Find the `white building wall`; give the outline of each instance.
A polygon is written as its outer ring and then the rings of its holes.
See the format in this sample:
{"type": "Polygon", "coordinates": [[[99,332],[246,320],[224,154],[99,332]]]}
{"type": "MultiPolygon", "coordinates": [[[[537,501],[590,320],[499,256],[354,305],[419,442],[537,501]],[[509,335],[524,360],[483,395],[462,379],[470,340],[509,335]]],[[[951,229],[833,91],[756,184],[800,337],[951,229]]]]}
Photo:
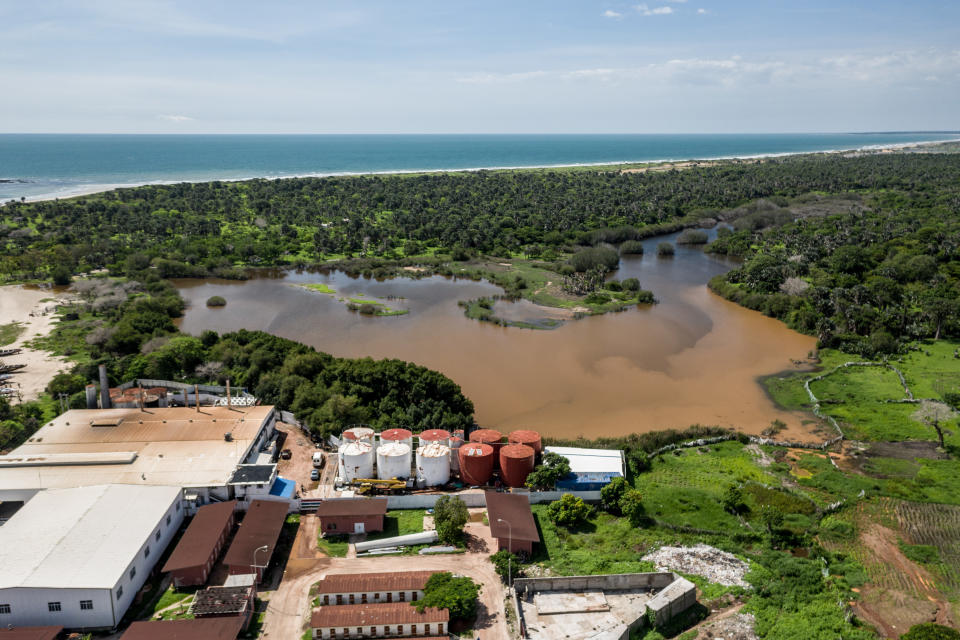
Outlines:
{"type": "Polygon", "coordinates": [[[421,599],[425,596],[423,590],[407,590],[399,591],[396,590],[392,591],[366,592],[365,594],[361,592],[334,594],[320,594],[320,605],[329,604],[329,605],[346,604],[360,604],[364,603],[363,596],[366,595],[366,603],[409,602],[413,602],[421,599]],[[323,599],[329,595],[329,601],[328,603],[323,599]],[[337,599],[338,594],[342,598],[339,603],[337,599]]]}
{"type": "Polygon", "coordinates": [[[11,626],[35,626],[58,625],[71,629],[113,628],[117,625],[176,533],[183,520],[184,512],[180,495],[171,503],[164,516],[151,531],[149,539],[144,542],[113,589],[85,589],[18,587],[0,590],[0,605],[10,604],[11,614],[0,614],[0,628],[11,626]],[[80,600],[92,600],[93,608],[89,610],[81,610],[80,600]],[[61,611],[51,613],[48,604],[52,602],[60,602],[61,611]],[[134,579],[130,579],[130,569],[136,567],[134,579]],[[148,557],[143,553],[148,545],[151,549],[148,557]],[[116,597],[121,586],[123,595],[116,597]],[[156,532],[160,531],[160,540],[156,539],[156,532]]]}
{"type": "Polygon", "coordinates": [[[442,622],[438,623],[430,623],[430,630],[428,634],[425,630],[425,625],[421,623],[416,624],[416,631],[414,632],[411,624],[404,624],[402,630],[399,629],[400,625],[389,625],[389,633],[386,625],[368,626],[359,627],[361,633],[357,633],[358,627],[347,627],[349,633],[344,634],[344,627],[328,628],[314,628],[312,637],[316,640],[321,639],[326,640],[331,639],[387,637],[436,635],[441,636],[447,634],[447,623],[442,622]],[[373,627],[374,632],[370,633],[373,627]]]}

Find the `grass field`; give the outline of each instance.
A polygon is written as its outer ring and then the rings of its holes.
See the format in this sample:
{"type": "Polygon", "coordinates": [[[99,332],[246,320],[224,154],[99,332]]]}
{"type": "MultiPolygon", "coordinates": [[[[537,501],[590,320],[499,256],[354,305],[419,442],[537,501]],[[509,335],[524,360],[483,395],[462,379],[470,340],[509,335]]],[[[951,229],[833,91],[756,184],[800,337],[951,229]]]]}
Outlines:
{"type": "Polygon", "coordinates": [[[346,557],[349,545],[347,536],[333,536],[329,537],[318,537],[317,546],[320,551],[330,557],[346,557]]]}
{"type": "Polygon", "coordinates": [[[0,326],[0,347],[11,344],[16,341],[25,329],[21,323],[15,322],[0,326]]]}
{"type": "Polygon", "coordinates": [[[382,532],[368,533],[366,540],[375,540],[409,534],[422,532],[424,530],[423,525],[423,519],[426,514],[425,510],[414,510],[402,510],[388,511],[384,520],[384,528],[382,532]]]}

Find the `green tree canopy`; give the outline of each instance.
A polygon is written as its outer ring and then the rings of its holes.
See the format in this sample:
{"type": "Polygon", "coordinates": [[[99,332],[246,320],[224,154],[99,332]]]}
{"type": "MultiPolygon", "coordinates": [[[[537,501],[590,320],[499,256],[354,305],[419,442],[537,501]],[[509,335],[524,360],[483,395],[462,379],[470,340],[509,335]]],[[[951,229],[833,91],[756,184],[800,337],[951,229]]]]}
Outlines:
{"type": "Polygon", "coordinates": [[[451,572],[438,572],[429,578],[424,588],[424,598],[411,603],[420,613],[429,607],[448,610],[452,619],[471,620],[476,616],[478,598],[481,587],[468,577],[455,577],[451,572]]]}

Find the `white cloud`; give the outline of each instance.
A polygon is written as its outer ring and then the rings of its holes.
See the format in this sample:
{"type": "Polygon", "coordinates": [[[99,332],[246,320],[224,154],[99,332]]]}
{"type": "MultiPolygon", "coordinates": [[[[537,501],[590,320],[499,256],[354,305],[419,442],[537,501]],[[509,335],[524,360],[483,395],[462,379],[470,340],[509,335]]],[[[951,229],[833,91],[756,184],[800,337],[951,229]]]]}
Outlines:
{"type": "Polygon", "coordinates": [[[602,15],[605,17],[610,18],[618,18],[622,17],[622,14],[618,12],[611,10],[607,9],[609,10],[604,11],[602,15]]]}
{"type": "Polygon", "coordinates": [[[158,116],[158,118],[164,120],[177,123],[192,121],[195,119],[189,116],[181,115],[174,115],[164,114],[158,116]]]}
{"type": "Polygon", "coordinates": [[[665,6],[650,8],[646,3],[642,3],[635,6],[636,10],[645,16],[666,15],[674,13],[673,7],[665,6]]]}
{"type": "Polygon", "coordinates": [[[696,13],[699,15],[705,15],[709,13],[708,10],[707,10],[703,8],[698,8],[696,13]]]}

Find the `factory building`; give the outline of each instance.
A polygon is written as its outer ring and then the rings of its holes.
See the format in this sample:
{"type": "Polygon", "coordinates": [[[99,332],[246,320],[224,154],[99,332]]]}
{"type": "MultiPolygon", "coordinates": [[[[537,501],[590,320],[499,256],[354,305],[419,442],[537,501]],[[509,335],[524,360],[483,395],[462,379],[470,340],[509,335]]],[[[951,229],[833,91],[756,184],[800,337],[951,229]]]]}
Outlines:
{"type": "Polygon", "coordinates": [[[319,529],[321,533],[333,535],[376,532],[383,531],[388,502],[386,498],[344,498],[323,501],[317,509],[316,513],[319,519],[319,529]]]}
{"type": "Polygon", "coordinates": [[[40,493],[16,513],[0,530],[0,627],[58,625],[70,629],[112,629],[118,624],[181,524],[184,510],[179,486],[98,485],[71,489],[52,489],[40,493]]]}
{"type": "Polygon", "coordinates": [[[426,608],[422,613],[407,603],[394,603],[390,604],[364,604],[333,606],[321,606],[313,611],[310,624],[313,639],[366,638],[390,638],[446,635],[449,618],[449,613],[446,609],[426,608]]]}
{"type": "Polygon", "coordinates": [[[507,549],[513,553],[524,553],[531,556],[534,543],[539,543],[540,539],[527,496],[522,494],[502,493],[487,491],[485,495],[489,525],[492,537],[496,538],[498,542],[497,551],[507,549]]]}
{"type": "Polygon", "coordinates": [[[47,423],[23,444],[6,455],[0,455],[0,502],[26,502],[42,490],[109,484],[179,486],[184,490],[188,510],[192,513],[195,506],[233,499],[237,490],[229,483],[238,465],[256,462],[260,452],[268,447],[275,434],[276,411],[270,406],[247,407],[151,408],[69,410],[47,423]]]}
{"type": "Polygon", "coordinates": [[[161,570],[165,573],[169,572],[175,588],[205,584],[210,573],[216,562],[235,521],[235,511],[238,503],[234,500],[201,507],[191,521],[176,547],[161,570]]]}
{"type": "Polygon", "coordinates": [[[625,468],[625,463],[622,451],[603,449],[590,449],[567,447],[559,447],[547,446],[544,451],[558,454],[566,458],[570,462],[571,472],[567,477],[559,481],[556,486],[557,490],[577,491],[595,491],[610,483],[614,477],[626,477],[625,468]]]}
{"type": "Polygon", "coordinates": [[[423,598],[426,583],[435,572],[431,571],[412,571],[406,572],[349,574],[329,574],[317,584],[317,593],[321,605],[336,605],[369,604],[403,602],[415,602],[423,598]]]}
{"type": "Polygon", "coordinates": [[[164,621],[141,621],[132,623],[126,632],[121,636],[120,640],[235,640],[243,627],[243,618],[234,616],[223,618],[191,619],[164,621]]]}
{"type": "Polygon", "coordinates": [[[255,500],[251,504],[224,558],[223,562],[230,575],[257,573],[257,583],[261,580],[269,563],[287,515],[288,507],[284,502],[264,500],[255,500]]]}

